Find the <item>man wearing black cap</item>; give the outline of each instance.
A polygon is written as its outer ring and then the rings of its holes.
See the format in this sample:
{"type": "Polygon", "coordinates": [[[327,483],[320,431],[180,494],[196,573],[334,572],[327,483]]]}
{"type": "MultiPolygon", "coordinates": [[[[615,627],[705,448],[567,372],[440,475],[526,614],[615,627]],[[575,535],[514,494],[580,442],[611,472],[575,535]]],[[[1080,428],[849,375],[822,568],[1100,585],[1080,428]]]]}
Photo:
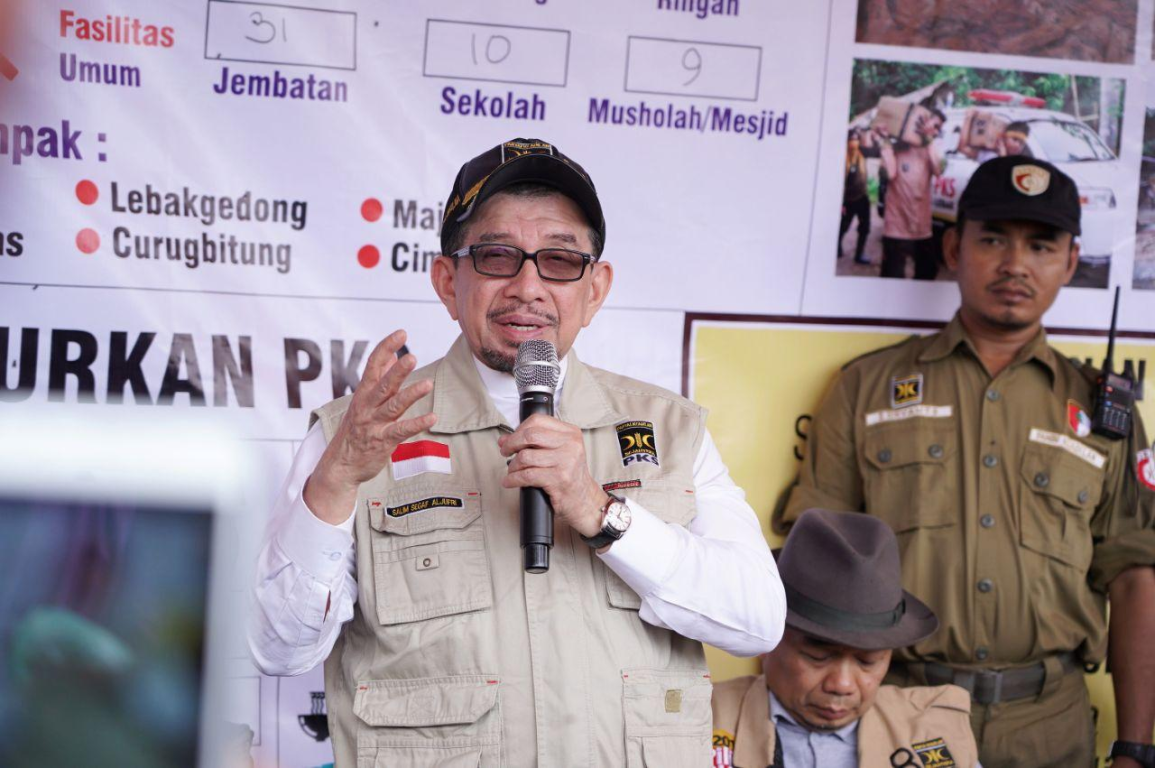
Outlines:
{"type": "Polygon", "coordinates": [[[880,685],[890,665],[892,649],[908,646],[933,634],[939,625],[933,611],[902,587],[898,546],[894,533],[881,520],[854,513],[814,509],[803,512],[787,539],[777,562],[787,597],[786,632],[777,649],[763,656],[763,675],[735,679],[716,685],[713,697],[715,768],[857,768],[861,766],[952,766],[974,768],[978,751],[969,724],[970,699],[966,691],[953,685],[905,688],[880,685]]]}
{"type": "Polygon", "coordinates": [[[1077,267],[1080,202],[1074,182],[1052,165],[1036,160],[1004,156],[978,167],[960,201],[958,226],[944,235],[944,259],[957,274],[962,306],[944,330],[866,355],[846,365],[816,414],[799,480],[775,526],[787,527],[803,509],[816,506],[863,510],[888,522],[899,536],[904,584],[929,602],[944,626],[938,633],[897,653],[891,679],[908,684],[957,683],[973,693],[972,722],[985,767],[1089,765],[1094,755],[1093,723],[1082,673],[1084,665],[1101,663],[1108,649],[1105,601],[1110,596],[1110,666],[1115,684],[1120,753],[1116,766],[1155,765],[1149,745],[1155,716],[1155,657],[1150,640],[1155,634],[1155,479],[1145,478],[1143,457],[1151,455],[1138,416],[1128,438],[1115,441],[1091,431],[1096,372],[1077,366],[1049,346],[1040,321],[1077,267]]]}
{"type": "Polygon", "coordinates": [[[518,139],[498,146],[463,165],[447,201],[441,255],[432,266],[433,287],[462,333],[445,357],[417,371],[413,355],[396,356],[406,338],[400,330],[377,345],[356,393],[318,409],[280,497],[258,571],[258,609],[249,644],[260,668],[274,674],[302,673],[326,658],[326,697],[337,766],[703,765],[710,757],[710,683],[701,642],[749,657],[772,649],[781,635],[786,600],[753,511],[730,478],[704,425],[705,411],[670,392],[584,365],[570,347],[601,306],[612,284],[612,266],[600,259],[606,227],[594,185],[583,168],[545,141],[518,139]],[[556,418],[536,414],[520,423],[516,383],[510,373],[521,341],[551,341],[560,360],[556,418]],[[546,573],[526,573],[519,543],[519,493],[524,486],[544,489],[556,514],[552,561],[546,573]]]}

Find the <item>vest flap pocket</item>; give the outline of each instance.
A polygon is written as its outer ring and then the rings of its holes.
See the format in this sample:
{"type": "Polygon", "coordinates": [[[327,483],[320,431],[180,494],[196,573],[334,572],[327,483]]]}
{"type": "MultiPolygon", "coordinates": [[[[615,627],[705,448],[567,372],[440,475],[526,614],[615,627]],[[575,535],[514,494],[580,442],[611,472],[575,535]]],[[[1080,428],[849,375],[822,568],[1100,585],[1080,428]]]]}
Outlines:
{"type": "Polygon", "coordinates": [[[696,514],[695,496],[692,480],[680,484],[672,482],[648,483],[644,486],[637,480],[618,480],[603,483],[603,488],[614,495],[635,502],[665,522],[685,526],[689,524],[696,514]],[[640,483],[636,486],[631,484],[640,483]]]}
{"type": "Polygon", "coordinates": [[[463,529],[481,516],[480,493],[431,484],[427,485],[410,485],[390,493],[384,498],[376,497],[367,499],[371,527],[380,532],[403,536],[410,536],[436,530],[463,529]]]}
{"type": "Polygon", "coordinates": [[[421,483],[394,490],[385,497],[368,499],[373,565],[374,596],[379,623],[383,625],[400,624],[490,608],[493,602],[490,569],[481,517],[482,507],[480,493],[436,483],[421,483]]]}
{"type": "Polygon", "coordinates": [[[675,768],[708,765],[711,751],[712,720],[711,699],[712,687],[708,671],[704,667],[681,669],[636,668],[623,670],[623,707],[627,748],[627,765],[633,768],[660,766],[675,768]],[[667,750],[662,741],[672,747],[667,750]]]}
{"type": "Polygon", "coordinates": [[[355,714],[368,725],[379,727],[414,728],[475,723],[496,705],[498,694],[498,680],[494,677],[472,675],[424,679],[367,681],[358,684],[353,706],[355,714]]]}
{"type": "MultiPolygon", "coordinates": [[[[686,526],[696,516],[696,508],[692,485],[685,486],[668,483],[631,487],[629,483],[638,481],[617,481],[604,484],[613,494],[635,502],[665,522],[686,526]]],[[[641,597],[614,572],[603,565],[606,576],[608,602],[612,607],[629,610],[640,610],[642,603],[641,597]]]]}

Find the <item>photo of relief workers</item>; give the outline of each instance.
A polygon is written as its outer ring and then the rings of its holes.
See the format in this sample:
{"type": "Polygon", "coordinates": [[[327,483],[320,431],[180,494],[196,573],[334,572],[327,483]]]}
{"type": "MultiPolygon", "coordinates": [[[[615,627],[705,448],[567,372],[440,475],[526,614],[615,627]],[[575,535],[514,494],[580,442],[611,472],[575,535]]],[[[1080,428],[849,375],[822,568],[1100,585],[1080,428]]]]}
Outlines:
{"type": "Polygon", "coordinates": [[[1048,160],[1076,180],[1082,204],[1081,260],[1071,286],[1105,289],[1116,239],[1131,225],[1119,226],[1116,188],[1134,178],[1122,170],[1118,158],[1125,84],[1119,79],[857,59],[853,69],[849,126],[846,134],[843,189],[835,275],[946,280],[954,279],[941,258],[941,236],[955,221],[958,201],[977,165],[994,157],[1012,155],[1048,160]]]}
{"type": "Polygon", "coordinates": [[[1140,171],[1133,274],[1133,288],[1137,290],[1155,290],[1155,107],[1148,106],[1145,120],[1140,171]]]}

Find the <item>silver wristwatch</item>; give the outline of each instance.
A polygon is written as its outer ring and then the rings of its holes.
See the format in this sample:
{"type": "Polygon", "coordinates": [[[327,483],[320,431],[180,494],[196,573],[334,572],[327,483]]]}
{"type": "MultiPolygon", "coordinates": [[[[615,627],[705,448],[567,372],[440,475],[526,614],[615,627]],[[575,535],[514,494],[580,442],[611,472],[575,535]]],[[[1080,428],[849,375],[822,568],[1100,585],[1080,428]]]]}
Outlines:
{"type": "Polygon", "coordinates": [[[592,548],[597,549],[607,546],[620,539],[626,532],[631,524],[632,518],[631,512],[624,499],[609,494],[609,501],[602,507],[602,528],[599,534],[592,537],[581,536],[583,540],[592,548]]]}

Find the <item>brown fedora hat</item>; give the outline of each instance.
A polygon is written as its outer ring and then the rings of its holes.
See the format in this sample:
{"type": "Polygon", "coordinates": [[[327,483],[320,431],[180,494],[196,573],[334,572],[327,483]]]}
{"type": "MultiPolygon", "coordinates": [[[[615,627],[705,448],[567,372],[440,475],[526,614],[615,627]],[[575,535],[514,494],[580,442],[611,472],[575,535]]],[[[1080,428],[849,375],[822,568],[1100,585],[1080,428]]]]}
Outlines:
{"type": "Polygon", "coordinates": [[[896,537],[886,522],[862,513],[811,509],[800,514],[777,558],[777,565],[787,598],[787,625],[820,639],[864,650],[891,649],[909,646],[933,634],[938,628],[938,619],[929,607],[902,588],[900,557],[896,537]]]}

